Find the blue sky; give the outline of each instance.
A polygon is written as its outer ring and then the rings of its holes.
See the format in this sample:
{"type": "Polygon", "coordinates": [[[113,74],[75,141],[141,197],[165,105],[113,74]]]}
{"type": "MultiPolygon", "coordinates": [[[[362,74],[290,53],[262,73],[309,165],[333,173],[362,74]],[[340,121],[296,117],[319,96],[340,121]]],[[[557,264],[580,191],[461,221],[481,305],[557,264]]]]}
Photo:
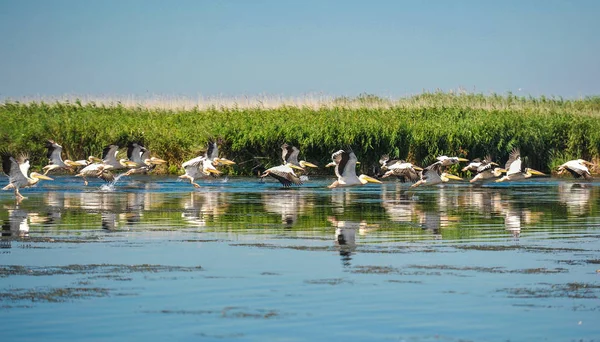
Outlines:
{"type": "Polygon", "coordinates": [[[178,95],[231,96],[263,94],[295,96],[311,93],[352,96],[363,92],[398,97],[437,89],[448,90],[462,87],[470,91],[575,97],[600,93],[600,1],[444,1],[296,1],[274,0],[239,1],[67,0],[38,1],[30,0],[0,0],[0,98],[42,95],[49,96],[68,94],[107,95],[178,95]]]}

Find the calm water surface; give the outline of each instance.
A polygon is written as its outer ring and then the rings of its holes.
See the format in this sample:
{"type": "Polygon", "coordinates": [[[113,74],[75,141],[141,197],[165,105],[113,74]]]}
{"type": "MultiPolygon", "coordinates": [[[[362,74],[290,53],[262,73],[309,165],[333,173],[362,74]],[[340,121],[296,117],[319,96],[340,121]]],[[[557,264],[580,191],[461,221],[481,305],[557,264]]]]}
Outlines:
{"type": "Polygon", "coordinates": [[[509,184],[489,184],[476,187],[462,183],[414,190],[397,182],[346,189],[325,189],[332,179],[314,179],[297,188],[282,191],[277,183],[235,178],[205,182],[199,190],[172,177],[138,177],[120,181],[112,188],[93,180],[87,188],[74,177],[62,176],[22,193],[29,198],[17,205],[11,192],[0,192],[2,235],[0,242],[0,320],[2,341],[126,340],[133,341],[195,340],[284,341],[330,340],[451,341],[600,341],[600,183],[578,183],[572,180],[543,179],[509,184]]]}

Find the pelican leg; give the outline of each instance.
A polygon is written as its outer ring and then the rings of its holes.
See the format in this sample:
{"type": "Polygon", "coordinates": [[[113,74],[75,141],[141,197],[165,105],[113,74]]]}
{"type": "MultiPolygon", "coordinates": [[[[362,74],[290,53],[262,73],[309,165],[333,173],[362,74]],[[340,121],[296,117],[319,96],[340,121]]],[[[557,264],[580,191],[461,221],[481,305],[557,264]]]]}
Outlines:
{"type": "Polygon", "coordinates": [[[339,186],[339,182],[337,180],[335,181],[330,185],[329,184],[328,188],[335,188],[339,186]]]}
{"type": "Polygon", "coordinates": [[[15,196],[17,200],[21,200],[25,198],[21,193],[20,195],[19,188],[17,187],[15,187],[14,194],[15,192],[15,196]]]}
{"type": "Polygon", "coordinates": [[[82,177],[84,181],[84,186],[87,186],[88,184],[88,182],[86,178],[84,177],[86,176],[82,176],[82,177]]]}

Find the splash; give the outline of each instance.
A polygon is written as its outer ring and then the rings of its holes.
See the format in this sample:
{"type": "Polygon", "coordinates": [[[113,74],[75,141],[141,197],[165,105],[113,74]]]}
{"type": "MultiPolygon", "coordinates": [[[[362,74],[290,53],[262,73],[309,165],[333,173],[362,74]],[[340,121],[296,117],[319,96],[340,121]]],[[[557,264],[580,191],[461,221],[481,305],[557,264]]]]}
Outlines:
{"type": "Polygon", "coordinates": [[[302,175],[299,177],[302,182],[305,182],[309,180],[309,177],[305,175],[302,175]]]}

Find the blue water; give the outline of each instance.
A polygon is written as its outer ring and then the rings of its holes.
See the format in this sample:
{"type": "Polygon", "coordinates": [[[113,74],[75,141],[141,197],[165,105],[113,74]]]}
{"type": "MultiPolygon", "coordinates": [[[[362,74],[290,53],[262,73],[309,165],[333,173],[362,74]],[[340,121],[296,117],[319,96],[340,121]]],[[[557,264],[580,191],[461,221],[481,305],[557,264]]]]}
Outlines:
{"type": "Polygon", "coordinates": [[[312,179],[299,187],[283,191],[277,183],[245,178],[220,179],[202,183],[198,190],[174,177],[141,176],[120,180],[113,188],[93,179],[86,188],[79,179],[60,175],[55,180],[21,192],[28,198],[17,204],[11,192],[0,192],[0,218],[3,224],[0,254],[0,320],[2,341],[126,340],[133,341],[195,340],[276,341],[344,340],[349,341],[600,341],[600,183],[581,184],[569,179],[540,179],[517,183],[476,186],[460,183],[415,190],[393,181],[356,188],[327,190],[330,179],[312,179]]]}

